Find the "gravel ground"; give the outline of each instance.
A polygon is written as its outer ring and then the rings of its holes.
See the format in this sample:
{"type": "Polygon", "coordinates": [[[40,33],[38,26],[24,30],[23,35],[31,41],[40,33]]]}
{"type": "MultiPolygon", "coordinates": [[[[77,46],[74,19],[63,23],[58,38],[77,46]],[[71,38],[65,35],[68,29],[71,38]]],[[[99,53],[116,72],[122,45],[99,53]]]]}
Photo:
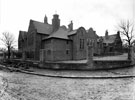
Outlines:
{"type": "MultiPolygon", "coordinates": [[[[135,79],[133,78],[113,79],[76,79],[56,78],[46,77],[31,75],[21,73],[13,72],[0,71],[0,75],[8,80],[8,88],[5,93],[6,95],[13,97],[10,99],[3,99],[1,96],[0,100],[44,100],[135,100],[135,79]],[[12,99],[12,98],[14,98],[16,99],[12,99]]],[[[118,72],[120,71],[116,71],[114,72],[118,72]]],[[[7,96],[3,97],[6,98],[6,97],[7,96]]]]}

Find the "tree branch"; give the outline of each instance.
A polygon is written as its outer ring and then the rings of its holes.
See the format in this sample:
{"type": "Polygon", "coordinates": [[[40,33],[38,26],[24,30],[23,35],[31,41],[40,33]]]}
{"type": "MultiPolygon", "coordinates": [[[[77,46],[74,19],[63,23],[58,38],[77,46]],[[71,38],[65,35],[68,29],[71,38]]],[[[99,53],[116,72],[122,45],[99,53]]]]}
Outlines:
{"type": "Polygon", "coordinates": [[[127,41],[128,45],[133,45],[130,43],[132,43],[134,36],[133,34],[134,28],[133,22],[132,24],[129,20],[125,21],[121,21],[120,25],[119,23],[120,33],[121,33],[127,38],[123,40],[127,41]]]}

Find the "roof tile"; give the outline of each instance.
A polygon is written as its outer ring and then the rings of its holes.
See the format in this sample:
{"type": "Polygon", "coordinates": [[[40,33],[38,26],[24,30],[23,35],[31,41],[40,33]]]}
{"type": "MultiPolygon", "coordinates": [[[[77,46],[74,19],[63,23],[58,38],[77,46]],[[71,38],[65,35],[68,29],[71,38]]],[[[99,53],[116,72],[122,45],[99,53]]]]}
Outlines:
{"type": "Polygon", "coordinates": [[[64,39],[69,39],[68,36],[68,31],[62,28],[59,28],[56,32],[52,33],[48,38],[45,39],[53,38],[52,37],[64,39]]]}
{"type": "Polygon", "coordinates": [[[113,43],[115,41],[117,34],[113,34],[115,35],[109,35],[107,40],[104,35],[103,39],[103,43],[113,43]]]}
{"type": "Polygon", "coordinates": [[[33,23],[35,27],[36,28],[38,33],[49,34],[52,32],[52,26],[49,24],[44,23],[36,21],[33,21],[33,23]]]}

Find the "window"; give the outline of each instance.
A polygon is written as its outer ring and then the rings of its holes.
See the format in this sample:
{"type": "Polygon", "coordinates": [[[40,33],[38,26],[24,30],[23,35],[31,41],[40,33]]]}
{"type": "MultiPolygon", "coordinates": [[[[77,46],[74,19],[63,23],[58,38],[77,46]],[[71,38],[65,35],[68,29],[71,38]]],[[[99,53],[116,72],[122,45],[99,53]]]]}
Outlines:
{"type": "Polygon", "coordinates": [[[84,49],[84,39],[80,39],[80,49],[84,49]]]}
{"type": "Polygon", "coordinates": [[[69,54],[69,50],[66,50],[66,54],[69,54]]]}
{"type": "Polygon", "coordinates": [[[82,46],[81,42],[81,38],[80,41],[80,50],[81,48],[81,44],[82,46]]]}
{"type": "Polygon", "coordinates": [[[67,39],[67,44],[69,44],[69,41],[67,39]]]}
{"type": "Polygon", "coordinates": [[[82,49],[84,49],[84,39],[82,39],[82,49]]]}
{"type": "Polygon", "coordinates": [[[51,50],[48,50],[47,53],[49,55],[51,55],[51,50]]]}

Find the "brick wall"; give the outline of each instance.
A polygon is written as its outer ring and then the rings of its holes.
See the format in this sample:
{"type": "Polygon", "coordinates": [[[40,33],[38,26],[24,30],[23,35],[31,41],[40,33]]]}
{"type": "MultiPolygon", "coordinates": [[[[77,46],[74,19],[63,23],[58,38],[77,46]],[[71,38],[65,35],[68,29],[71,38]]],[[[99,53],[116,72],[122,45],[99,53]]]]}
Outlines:
{"type": "Polygon", "coordinates": [[[46,40],[43,42],[44,56],[43,54],[44,58],[44,61],[52,61],[53,60],[52,51],[53,50],[52,45],[52,40],[50,39],[46,40]]]}
{"type": "Polygon", "coordinates": [[[68,40],[58,39],[53,39],[53,59],[54,61],[67,60],[71,60],[72,58],[72,42],[68,40]]]}
{"type": "Polygon", "coordinates": [[[87,55],[86,48],[87,48],[86,41],[86,33],[85,29],[81,27],[82,28],[80,28],[77,30],[77,34],[72,36],[71,37],[73,41],[73,59],[76,60],[86,59],[86,53],[87,55]]]}
{"type": "Polygon", "coordinates": [[[44,48],[45,47],[44,49],[46,50],[46,55],[45,59],[51,61],[58,61],[67,60],[71,60],[72,58],[72,42],[68,40],[60,39],[52,38],[54,39],[49,39],[45,41],[45,42],[44,48]]]}
{"type": "Polygon", "coordinates": [[[42,39],[48,36],[48,35],[37,33],[36,32],[35,39],[35,60],[39,60],[40,56],[40,50],[43,49],[43,43],[42,39]]]}
{"type": "Polygon", "coordinates": [[[25,31],[26,35],[25,33],[22,37],[22,34],[25,32],[23,31],[19,31],[18,46],[18,48],[20,52],[22,52],[26,51],[27,47],[27,33],[25,31]]]}
{"type": "Polygon", "coordinates": [[[86,35],[87,39],[90,39],[94,41],[93,50],[94,52],[92,53],[98,54],[101,52],[99,51],[98,51],[97,38],[98,38],[95,31],[91,28],[90,28],[87,33],[86,35]]]}
{"type": "Polygon", "coordinates": [[[30,22],[27,35],[27,44],[26,55],[27,59],[33,59],[34,61],[35,57],[35,41],[36,35],[36,31],[32,22],[32,20],[30,20],[30,22]]]}
{"type": "Polygon", "coordinates": [[[39,67],[44,68],[52,69],[56,69],[63,70],[61,69],[65,70],[67,69],[70,70],[88,70],[86,71],[91,70],[104,70],[107,69],[105,70],[110,69],[124,68],[132,66],[131,65],[131,61],[127,61],[129,60],[125,61],[94,61],[94,65],[92,66],[90,66],[86,63],[78,63],[80,64],[76,63],[41,63],[40,62],[39,67]]]}

